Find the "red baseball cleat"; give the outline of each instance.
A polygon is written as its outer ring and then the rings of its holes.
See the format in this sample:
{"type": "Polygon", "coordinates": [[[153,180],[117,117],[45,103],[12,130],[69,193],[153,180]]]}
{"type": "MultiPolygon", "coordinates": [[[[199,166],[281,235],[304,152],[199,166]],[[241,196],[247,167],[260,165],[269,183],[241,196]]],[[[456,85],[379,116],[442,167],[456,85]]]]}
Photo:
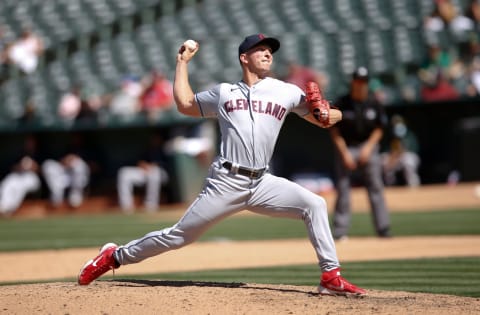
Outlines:
{"type": "Polygon", "coordinates": [[[327,272],[322,273],[321,281],[318,290],[321,295],[332,295],[339,296],[337,295],[346,296],[364,296],[367,294],[366,290],[358,287],[350,283],[340,275],[340,270],[341,269],[337,268],[327,272]]]}
{"type": "Polygon", "coordinates": [[[87,285],[108,271],[118,268],[118,265],[115,261],[113,254],[118,247],[115,243],[106,243],[101,249],[99,255],[92,259],[87,262],[82,268],[78,277],[78,284],[83,285],[87,285]]]}

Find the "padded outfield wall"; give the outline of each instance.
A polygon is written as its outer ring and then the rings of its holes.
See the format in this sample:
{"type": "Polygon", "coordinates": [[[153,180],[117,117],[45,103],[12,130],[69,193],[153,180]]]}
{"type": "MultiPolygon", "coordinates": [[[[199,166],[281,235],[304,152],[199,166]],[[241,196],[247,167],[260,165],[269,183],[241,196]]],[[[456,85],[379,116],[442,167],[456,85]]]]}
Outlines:
{"type": "MultiPolygon", "coordinates": [[[[480,181],[480,101],[476,100],[445,103],[413,104],[386,107],[389,117],[398,114],[402,115],[419,139],[421,163],[420,172],[423,184],[444,183],[451,171],[458,170],[461,181],[480,181]]],[[[146,148],[148,136],[158,130],[168,138],[175,136],[179,129],[197,124],[198,120],[181,119],[177,120],[162,121],[157,124],[141,124],[102,126],[91,125],[73,126],[69,128],[36,128],[31,126],[27,128],[17,127],[13,129],[0,131],[0,170],[2,178],[8,170],[12,159],[21,148],[23,140],[28,134],[36,134],[44,157],[58,156],[67,146],[69,136],[73,133],[82,133],[98,162],[98,168],[93,175],[89,193],[94,195],[115,193],[115,178],[117,169],[123,164],[136,158],[146,148]]],[[[322,173],[333,178],[333,147],[327,131],[307,123],[292,114],[288,116],[279,138],[273,161],[272,168],[276,174],[287,177],[300,172],[322,173]]],[[[194,159],[184,155],[174,154],[169,157],[169,172],[173,174],[171,183],[166,189],[166,201],[171,202],[184,201],[193,197],[205,174],[205,166],[200,164],[194,159]]],[[[41,196],[46,196],[46,192],[42,191],[41,196]]],[[[383,147],[387,144],[384,138],[383,147]]]]}

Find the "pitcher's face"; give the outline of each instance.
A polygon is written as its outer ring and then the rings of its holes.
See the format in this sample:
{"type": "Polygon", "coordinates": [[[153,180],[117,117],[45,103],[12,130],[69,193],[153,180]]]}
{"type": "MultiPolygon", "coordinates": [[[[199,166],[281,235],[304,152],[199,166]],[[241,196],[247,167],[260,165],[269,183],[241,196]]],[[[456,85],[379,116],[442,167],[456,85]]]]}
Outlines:
{"type": "Polygon", "coordinates": [[[242,62],[246,65],[250,72],[256,73],[260,75],[260,76],[270,72],[270,69],[273,61],[273,57],[270,46],[264,45],[260,45],[251,49],[245,53],[241,57],[242,62]]]}

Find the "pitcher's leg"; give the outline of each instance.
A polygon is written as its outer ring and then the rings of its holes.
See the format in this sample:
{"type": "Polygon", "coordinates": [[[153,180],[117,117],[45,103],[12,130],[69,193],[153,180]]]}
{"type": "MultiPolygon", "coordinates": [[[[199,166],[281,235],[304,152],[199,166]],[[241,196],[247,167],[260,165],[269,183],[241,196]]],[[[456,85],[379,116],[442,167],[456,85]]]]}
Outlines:
{"type": "Polygon", "coordinates": [[[328,218],[327,205],[323,198],[288,180],[267,174],[258,189],[255,190],[251,200],[251,205],[250,210],[257,213],[277,217],[291,218],[303,220],[307,229],[310,241],[317,255],[321,269],[325,272],[339,267],[334,241],[332,236],[328,218]]]}
{"type": "MultiPolygon", "coordinates": [[[[173,226],[161,230],[152,232],[139,239],[134,240],[123,246],[120,246],[114,255],[117,262],[122,265],[130,264],[139,262],[147,258],[155,256],[171,250],[180,248],[193,242],[199,238],[207,229],[224,218],[244,208],[244,205],[230,205],[228,199],[233,199],[229,195],[227,200],[217,195],[213,196],[209,195],[201,194],[192,204],[181,219],[173,226]]],[[[239,199],[246,197],[239,195],[239,199]]],[[[244,195],[248,194],[247,191],[244,195]]]]}

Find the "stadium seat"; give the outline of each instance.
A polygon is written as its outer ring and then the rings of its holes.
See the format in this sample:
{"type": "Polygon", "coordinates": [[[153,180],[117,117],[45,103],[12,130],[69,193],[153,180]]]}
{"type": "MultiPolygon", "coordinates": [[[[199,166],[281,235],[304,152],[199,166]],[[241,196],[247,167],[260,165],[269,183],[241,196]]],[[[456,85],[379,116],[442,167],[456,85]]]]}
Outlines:
{"type": "Polygon", "coordinates": [[[340,25],[339,21],[335,18],[333,4],[333,0],[306,0],[305,12],[307,16],[309,15],[311,20],[313,24],[313,28],[324,32],[328,34],[336,33],[340,29],[340,25]]]}
{"type": "Polygon", "coordinates": [[[178,13],[178,22],[182,27],[185,35],[184,38],[188,35],[188,36],[197,40],[202,40],[208,38],[209,34],[209,30],[197,13],[196,9],[192,7],[187,7],[183,9],[178,13]]]}
{"type": "Polygon", "coordinates": [[[389,30],[392,26],[391,17],[392,17],[385,1],[377,0],[362,0],[362,10],[364,14],[364,19],[370,24],[382,30],[389,30]]]}
{"type": "Polygon", "coordinates": [[[353,8],[355,1],[345,0],[336,0],[335,3],[335,12],[339,19],[350,30],[354,32],[359,32],[364,30],[366,26],[365,21],[359,16],[359,12],[356,12],[353,8]]]}
{"type": "MultiPolygon", "coordinates": [[[[389,3],[392,11],[393,21],[396,25],[402,25],[406,27],[411,29],[420,27],[422,24],[421,16],[425,16],[419,12],[418,4],[411,0],[396,0],[389,3]]],[[[429,10],[428,8],[423,10],[429,10]]],[[[427,1],[432,2],[431,0],[427,1]]]]}
{"type": "Polygon", "coordinates": [[[24,113],[26,105],[30,97],[28,87],[24,79],[20,78],[10,80],[2,85],[1,89],[2,101],[2,111],[5,115],[8,120],[17,120],[21,118],[24,113]]]}
{"type": "Polygon", "coordinates": [[[404,26],[398,26],[394,28],[392,36],[393,40],[394,49],[397,62],[399,66],[410,64],[420,64],[425,53],[423,38],[421,33],[415,30],[412,30],[404,26]]]}
{"type": "Polygon", "coordinates": [[[217,0],[204,0],[199,8],[199,14],[202,18],[203,21],[208,28],[209,32],[209,36],[213,36],[222,38],[226,38],[230,36],[235,33],[232,23],[230,20],[229,16],[225,15],[222,9],[222,2],[217,0]]]}
{"type": "Polygon", "coordinates": [[[368,62],[368,66],[373,74],[383,74],[387,72],[392,71],[394,66],[393,53],[395,53],[391,50],[393,43],[391,40],[390,32],[377,30],[373,29],[368,29],[365,35],[365,48],[367,55],[366,61],[368,62]]]}
{"type": "Polygon", "coordinates": [[[278,3],[277,7],[280,19],[282,20],[285,27],[289,32],[293,32],[297,34],[305,34],[312,31],[312,24],[309,20],[305,18],[305,14],[299,6],[298,1],[294,0],[286,0],[278,3]]]}
{"type": "Polygon", "coordinates": [[[256,21],[258,25],[258,30],[255,32],[260,32],[265,33],[268,35],[276,35],[281,34],[287,31],[287,27],[274,9],[274,8],[278,3],[271,0],[256,1],[254,0],[247,0],[248,5],[247,6],[248,14],[256,21]]]}

